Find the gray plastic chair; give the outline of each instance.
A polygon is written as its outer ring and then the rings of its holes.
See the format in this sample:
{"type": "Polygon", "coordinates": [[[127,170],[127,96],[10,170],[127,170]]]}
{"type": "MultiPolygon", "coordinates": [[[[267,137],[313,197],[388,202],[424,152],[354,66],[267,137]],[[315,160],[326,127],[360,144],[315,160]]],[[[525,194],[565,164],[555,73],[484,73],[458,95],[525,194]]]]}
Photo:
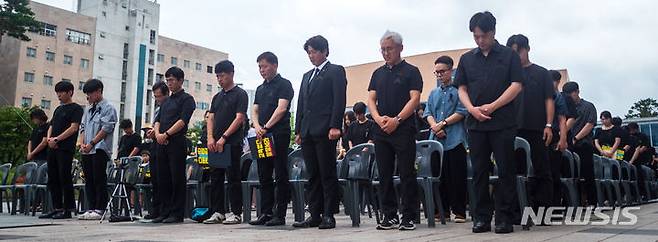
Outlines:
{"type": "Polygon", "coordinates": [[[300,222],[305,220],[305,206],[306,202],[305,197],[305,186],[308,182],[303,154],[301,149],[297,149],[288,154],[288,163],[289,181],[291,185],[293,198],[292,201],[294,217],[296,222],[300,222]]]}
{"type": "Polygon", "coordinates": [[[353,228],[360,226],[360,221],[361,209],[363,204],[361,199],[364,195],[367,189],[361,189],[365,186],[371,186],[371,169],[375,156],[375,148],[373,144],[365,143],[353,147],[348,151],[340,164],[341,171],[339,171],[339,178],[345,185],[345,194],[344,198],[345,208],[351,219],[353,228]]]}
{"type": "Polygon", "coordinates": [[[424,140],[416,143],[416,154],[417,152],[416,166],[418,167],[417,178],[418,183],[422,190],[424,195],[424,199],[422,199],[425,216],[428,221],[428,227],[435,227],[435,221],[434,216],[435,208],[435,204],[438,206],[441,224],[445,224],[445,212],[443,208],[442,200],[440,195],[441,191],[439,191],[441,171],[439,171],[439,176],[433,176],[432,171],[432,161],[431,157],[433,153],[438,153],[439,157],[439,167],[442,167],[443,161],[443,146],[440,142],[433,140],[424,140]]]}
{"type": "Polygon", "coordinates": [[[517,185],[516,187],[519,204],[519,207],[522,209],[529,206],[527,187],[529,180],[534,178],[534,169],[532,164],[531,153],[531,149],[529,143],[524,139],[520,137],[515,137],[515,153],[517,150],[521,150],[524,152],[524,156],[526,165],[526,169],[525,173],[517,175],[517,185]]]}
{"type": "Polygon", "coordinates": [[[243,205],[245,209],[243,209],[243,223],[247,223],[251,221],[251,212],[252,194],[255,189],[256,193],[256,213],[258,218],[261,213],[261,204],[260,183],[259,179],[258,170],[257,160],[253,159],[252,155],[249,153],[244,153],[241,158],[241,163],[250,161],[250,166],[247,178],[245,181],[242,181],[242,189],[243,205]]]}
{"type": "Polygon", "coordinates": [[[12,190],[12,204],[11,208],[12,210],[11,214],[14,215],[16,214],[17,206],[19,199],[22,204],[21,211],[27,215],[28,211],[27,207],[29,206],[30,202],[29,190],[34,182],[35,173],[37,169],[37,164],[34,162],[28,162],[21,165],[16,168],[12,182],[10,186],[12,190]],[[16,184],[17,178],[19,177],[24,177],[24,184],[16,184]],[[22,197],[17,193],[22,190],[22,197]]]}
{"type": "MultiPolygon", "coordinates": [[[[6,163],[1,165],[0,166],[0,214],[1,212],[2,214],[3,210],[2,202],[5,201],[4,197],[6,196],[8,197],[9,188],[4,187],[8,185],[7,182],[8,182],[9,172],[12,166],[12,163],[6,163]]],[[[7,200],[6,203],[7,204],[9,211],[10,205],[9,200],[7,200]]]]}
{"type": "Polygon", "coordinates": [[[36,209],[40,202],[42,203],[42,213],[49,213],[52,209],[52,200],[50,195],[49,197],[49,192],[47,184],[48,182],[48,164],[44,163],[37,169],[36,174],[35,181],[30,190],[30,200],[32,204],[32,216],[35,216],[36,212],[36,209]]]}
{"type": "Polygon", "coordinates": [[[563,159],[567,161],[569,165],[569,175],[564,175],[560,178],[560,182],[567,192],[566,191],[569,206],[574,207],[578,206],[580,201],[578,187],[579,177],[575,168],[576,164],[574,154],[568,150],[563,150],[562,155],[563,159]]]}

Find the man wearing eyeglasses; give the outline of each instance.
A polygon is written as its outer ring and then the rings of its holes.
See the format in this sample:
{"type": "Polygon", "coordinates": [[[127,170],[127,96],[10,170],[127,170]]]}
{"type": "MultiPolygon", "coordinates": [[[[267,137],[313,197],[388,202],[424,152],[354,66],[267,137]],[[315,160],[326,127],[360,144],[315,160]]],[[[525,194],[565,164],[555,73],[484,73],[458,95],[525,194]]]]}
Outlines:
{"type": "Polygon", "coordinates": [[[395,32],[387,31],[380,40],[381,54],[386,63],[374,71],[369,86],[368,107],[375,122],[374,136],[375,150],[381,186],[380,195],[385,220],[376,227],[380,230],[388,230],[396,228],[400,230],[415,230],[414,221],[418,207],[417,186],[415,165],[416,147],[415,141],[416,127],[414,118],[415,110],[419,103],[423,82],[418,68],[404,61],[400,55],[403,48],[401,35],[395,32]],[[398,209],[397,198],[393,183],[393,174],[396,162],[401,182],[400,189],[402,201],[402,221],[398,220],[398,209]]]}
{"type": "Polygon", "coordinates": [[[455,215],[455,223],[464,223],[466,216],[465,210],[466,200],[466,196],[464,192],[466,189],[466,134],[463,123],[463,119],[467,114],[466,110],[459,99],[457,88],[452,83],[452,76],[453,60],[448,56],[441,56],[435,60],[434,73],[439,83],[438,87],[433,90],[428,98],[427,107],[423,116],[429,123],[431,131],[430,140],[436,140],[442,143],[444,147],[441,180],[441,191],[445,193],[442,197],[444,210],[448,217],[451,210],[455,215]]]}

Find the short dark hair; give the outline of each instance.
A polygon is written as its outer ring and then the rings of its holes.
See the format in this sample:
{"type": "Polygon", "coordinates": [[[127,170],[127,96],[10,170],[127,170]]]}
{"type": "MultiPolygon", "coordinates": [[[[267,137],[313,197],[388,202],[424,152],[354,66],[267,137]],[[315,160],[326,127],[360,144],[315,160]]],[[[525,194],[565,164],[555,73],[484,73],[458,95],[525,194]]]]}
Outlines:
{"type": "Polygon", "coordinates": [[[356,120],[355,114],[356,113],[350,110],[349,110],[345,112],[344,116],[347,116],[350,121],[352,121],[356,120]]]}
{"type": "Polygon", "coordinates": [[[155,83],[152,88],[153,91],[158,90],[164,95],[168,95],[169,93],[169,89],[165,82],[163,81],[159,81],[155,83]]]}
{"type": "Polygon", "coordinates": [[[613,125],[618,126],[616,127],[621,127],[623,122],[623,120],[619,117],[613,117],[612,120],[613,125]]]}
{"type": "Polygon", "coordinates": [[[215,65],[215,72],[216,74],[223,73],[234,73],[234,66],[232,62],[228,60],[225,60],[221,61],[215,65]]]}
{"type": "Polygon", "coordinates": [[[453,59],[451,57],[447,56],[444,55],[437,58],[434,63],[435,65],[441,63],[447,65],[451,70],[453,67],[454,62],[453,59]]]}
{"type": "Polygon", "coordinates": [[[67,81],[59,81],[55,86],[55,91],[58,92],[73,92],[74,90],[74,85],[67,81]]]}
{"type": "Polygon", "coordinates": [[[277,64],[278,66],[278,59],[276,55],[274,53],[267,51],[268,52],[264,52],[257,57],[257,62],[259,62],[262,60],[266,60],[268,63],[273,64],[277,64]]]}
{"type": "Polygon", "coordinates": [[[517,34],[509,37],[507,41],[506,46],[511,48],[513,45],[517,45],[517,48],[521,48],[527,50],[529,50],[529,41],[527,37],[521,34],[517,34]]]}
{"type": "Polygon", "coordinates": [[[30,119],[38,119],[45,122],[48,120],[48,116],[46,114],[42,109],[36,108],[30,112],[30,119]]]}
{"type": "Polygon", "coordinates": [[[99,90],[103,91],[103,84],[100,80],[93,78],[85,82],[83,86],[83,93],[87,94],[99,90]]]}
{"type": "Polygon", "coordinates": [[[612,117],[611,113],[608,111],[603,111],[602,113],[601,111],[600,117],[606,118],[607,119],[611,119],[612,117]]]}
{"type": "Polygon", "coordinates": [[[183,80],[184,80],[184,72],[181,68],[174,66],[172,67],[170,67],[165,73],[165,77],[173,77],[180,81],[183,80]]]}
{"type": "Polygon", "coordinates": [[[143,150],[140,152],[140,156],[142,155],[146,155],[150,157],[151,155],[150,151],[148,150],[143,150]]]}
{"type": "Polygon", "coordinates": [[[562,88],[563,92],[567,94],[570,94],[574,92],[579,91],[579,85],[575,82],[568,82],[564,84],[562,88]]]}
{"type": "Polygon", "coordinates": [[[559,81],[562,79],[562,76],[560,72],[556,70],[550,70],[550,73],[554,82],[559,81]]]}
{"type": "Polygon", "coordinates": [[[639,130],[639,125],[635,122],[631,122],[627,124],[627,127],[630,129],[639,130]]]}
{"type": "Polygon", "coordinates": [[[329,47],[327,39],[320,35],[316,35],[308,39],[303,46],[304,50],[308,52],[308,48],[309,46],[316,50],[321,52],[325,52],[325,55],[328,56],[329,54],[329,47]]]}
{"type": "Polygon", "coordinates": [[[353,108],[352,108],[355,114],[365,114],[366,110],[366,104],[362,102],[358,102],[354,104],[353,108]]]}
{"type": "Polygon", "coordinates": [[[496,19],[491,12],[486,11],[484,12],[479,12],[473,15],[471,19],[470,18],[469,29],[473,33],[476,27],[486,33],[486,32],[495,31],[496,21],[496,19]]]}
{"type": "Polygon", "coordinates": [[[133,126],[133,124],[131,120],[129,119],[125,119],[121,120],[121,121],[119,125],[119,128],[122,129],[132,128],[133,126]]]}

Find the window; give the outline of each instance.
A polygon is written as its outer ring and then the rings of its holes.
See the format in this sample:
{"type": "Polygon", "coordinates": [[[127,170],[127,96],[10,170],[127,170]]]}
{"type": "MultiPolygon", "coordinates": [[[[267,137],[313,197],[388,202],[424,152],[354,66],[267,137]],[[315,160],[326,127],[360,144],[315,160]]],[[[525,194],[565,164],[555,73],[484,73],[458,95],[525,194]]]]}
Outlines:
{"type": "Polygon", "coordinates": [[[153,85],[153,80],[154,70],[151,68],[149,68],[148,70],[147,81],[148,79],[148,84],[149,86],[153,85]]]}
{"type": "Polygon", "coordinates": [[[129,55],[129,45],[128,43],[124,43],[123,52],[123,59],[128,59],[129,55]]]}
{"type": "Polygon", "coordinates": [[[209,108],[209,104],[205,102],[197,102],[197,109],[203,110],[207,110],[209,108]]]}
{"type": "Polygon", "coordinates": [[[177,65],[177,58],[175,57],[171,57],[171,65],[177,65]]]}
{"type": "Polygon", "coordinates": [[[207,84],[206,88],[207,92],[212,92],[212,85],[211,84],[207,84]]]}
{"type": "Polygon", "coordinates": [[[31,107],[32,105],[32,98],[27,97],[23,97],[21,100],[21,106],[26,107],[31,107]]]}
{"type": "Polygon", "coordinates": [[[119,120],[125,119],[124,118],[125,104],[121,103],[123,104],[120,104],[120,113],[119,120]]]}
{"type": "Polygon", "coordinates": [[[71,80],[69,79],[62,78],[62,82],[69,82],[70,84],[71,80]]]}
{"type": "Polygon", "coordinates": [[[55,54],[54,52],[46,51],[46,60],[49,61],[54,62],[55,58],[55,54]]]}
{"type": "Polygon", "coordinates": [[[102,15],[103,17],[107,17],[107,15],[105,11],[102,11],[102,15]]]}
{"type": "Polygon", "coordinates": [[[89,65],[89,60],[87,59],[82,58],[80,61],[80,65],[81,69],[88,69],[89,65]]]}
{"type": "Polygon", "coordinates": [[[27,56],[30,57],[36,58],[37,53],[35,52],[37,52],[35,48],[32,48],[28,47],[27,50],[27,56]]]}
{"type": "Polygon", "coordinates": [[[189,80],[185,79],[187,80],[184,80],[184,82],[183,86],[186,88],[190,87],[189,86],[189,80]]]}
{"type": "Polygon", "coordinates": [[[151,117],[150,118],[150,114],[151,113],[147,112],[145,114],[145,123],[151,123],[150,119],[151,117]]]}
{"type": "Polygon", "coordinates": [[[658,147],[658,123],[652,123],[651,126],[651,133],[650,137],[652,141],[652,146],[656,147],[657,145],[658,147]]]}
{"type": "Polygon", "coordinates": [[[150,49],[149,52],[149,63],[150,65],[154,65],[155,59],[155,50],[150,49]]]}
{"type": "Polygon", "coordinates": [[[33,83],[34,81],[34,73],[29,72],[25,72],[24,75],[24,82],[26,82],[33,83]]]}
{"type": "Polygon", "coordinates": [[[127,80],[127,74],[128,62],[124,60],[122,66],[122,80],[127,80]]]}
{"type": "Polygon", "coordinates": [[[79,84],[79,90],[83,90],[83,87],[85,83],[84,81],[80,81],[79,84]]]}
{"type": "Polygon", "coordinates": [[[201,83],[199,82],[195,82],[195,91],[200,91],[201,89],[201,83]]]}
{"type": "Polygon", "coordinates": [[[207,73],[213,73],[213,67],[211,66],[207,66],[207,73]]]}
{"type": "Polygon", "coordinates": [[[50,24],[42,22],[38,22],[38,27],[28,29],[31,32],[37,33],[44,36],[56,37],[56,32],[57,26],[55,25],[50,24]]]}
{"type": "Polygon", "coordinates": [[[63,63],[68,65],[72,65],[72,58],[73,58],[72,56],[64,55],[64,59],[63,63]]]}
{"type": "Polygon", "coordinates": [[[150,33],[150,43],[152,44],[156,44],[156,32],[155,30],[151,30],[150,33]]]}
{"type": "Polygon", "coordinates": [[[125,102],[126,96],[126,88],[127,90],[126,82],[122,82],[121,87],[121,102],[125,102]]]}
{"type": "Polygon", "coordinates": [[[164,81],[164,75],[162,74],[156,74],[156,82],[159,82],[164,81]]]}
{"type": "Polygon", "coordinates": [[[51,101],[49,100],[41,100],[41,109],[44,109],[49,110],[51,106],[51,101]]]}
{"type": "Polygon", "coordinates": [[[151,102],[152,98],[153,94],[152,95],[152,90],[147,90],[146,103],[147,106],[150,106],[152,101],[151,102]]]}
{"type": "Polygon", "coordinates": [[[70,29],[67,29],[67,40],[72,42],[75,43],[85,45],[90,45],[91,34],[87,33],[86,33],[70,29]]]}
{"type": "Polygon", "coordinates": [[[196,63],[195,70],[202,70],[202,64],[200,63],[196,63]]]}
{"type": "Polygon", "coordinates": [[[191,64],[192,63],[188,60],[184,60],[184,68],[190,68],[191,64]]]}
{"type": "Polygon", "coordinates": [[[48,75],[44,75],[43,82],[44,85],[51,86],[53,85],[53,77],[48,75]]]}
{"type": "Polygon", "coordinates": [[[127,31],[131,30],[130,29],[130,28],[127,24],[125,27],[126,32],[127,31]]]}
{"type": "Polygon", "coordinates": [[[157,57],[157,62],[159,63],[163,63],[164,61],[164,55],[162,54],[158,54],[157,57]]]}

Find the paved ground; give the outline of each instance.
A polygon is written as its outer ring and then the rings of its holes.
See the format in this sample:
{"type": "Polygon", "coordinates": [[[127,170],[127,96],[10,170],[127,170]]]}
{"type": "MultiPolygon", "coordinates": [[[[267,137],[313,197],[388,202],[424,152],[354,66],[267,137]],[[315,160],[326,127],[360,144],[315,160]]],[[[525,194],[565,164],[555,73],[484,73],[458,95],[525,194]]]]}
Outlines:
{"type": "Polygon", "coordinates": [[[338,227],[334,230],[302,229],[291,228],[292,216],[289,216],[288,226],[271,228],[250,226],[245,224],[237,225],[209,225],[199,224],[187,219],[184,224],[171,225],[151,224],[136,222],[114,223],[72,220],[40,220],[30,216],[0,214],[0,240],[47,241],[403,241],[561,241],[621,241],[625,242],[658,241],[658,203],[643,205],[639,211],[633,211],[639,218],[637,224],[632,226],[609,225],[603,226],[562,226],[533,227],[531,231],[522,231],[520,227],[515,226],[515,234],[499,235],[493,233],[475,234],[471,233],[471,223],[461,224],[449,223],[445,225],[437,224],[436,228],[429,228],[425,225],[419,225],[416,231],[376,231],[374,219],[362,218],[363,224],[357,228],[352,228],[348,216],[337,216],[338,227]]]}

